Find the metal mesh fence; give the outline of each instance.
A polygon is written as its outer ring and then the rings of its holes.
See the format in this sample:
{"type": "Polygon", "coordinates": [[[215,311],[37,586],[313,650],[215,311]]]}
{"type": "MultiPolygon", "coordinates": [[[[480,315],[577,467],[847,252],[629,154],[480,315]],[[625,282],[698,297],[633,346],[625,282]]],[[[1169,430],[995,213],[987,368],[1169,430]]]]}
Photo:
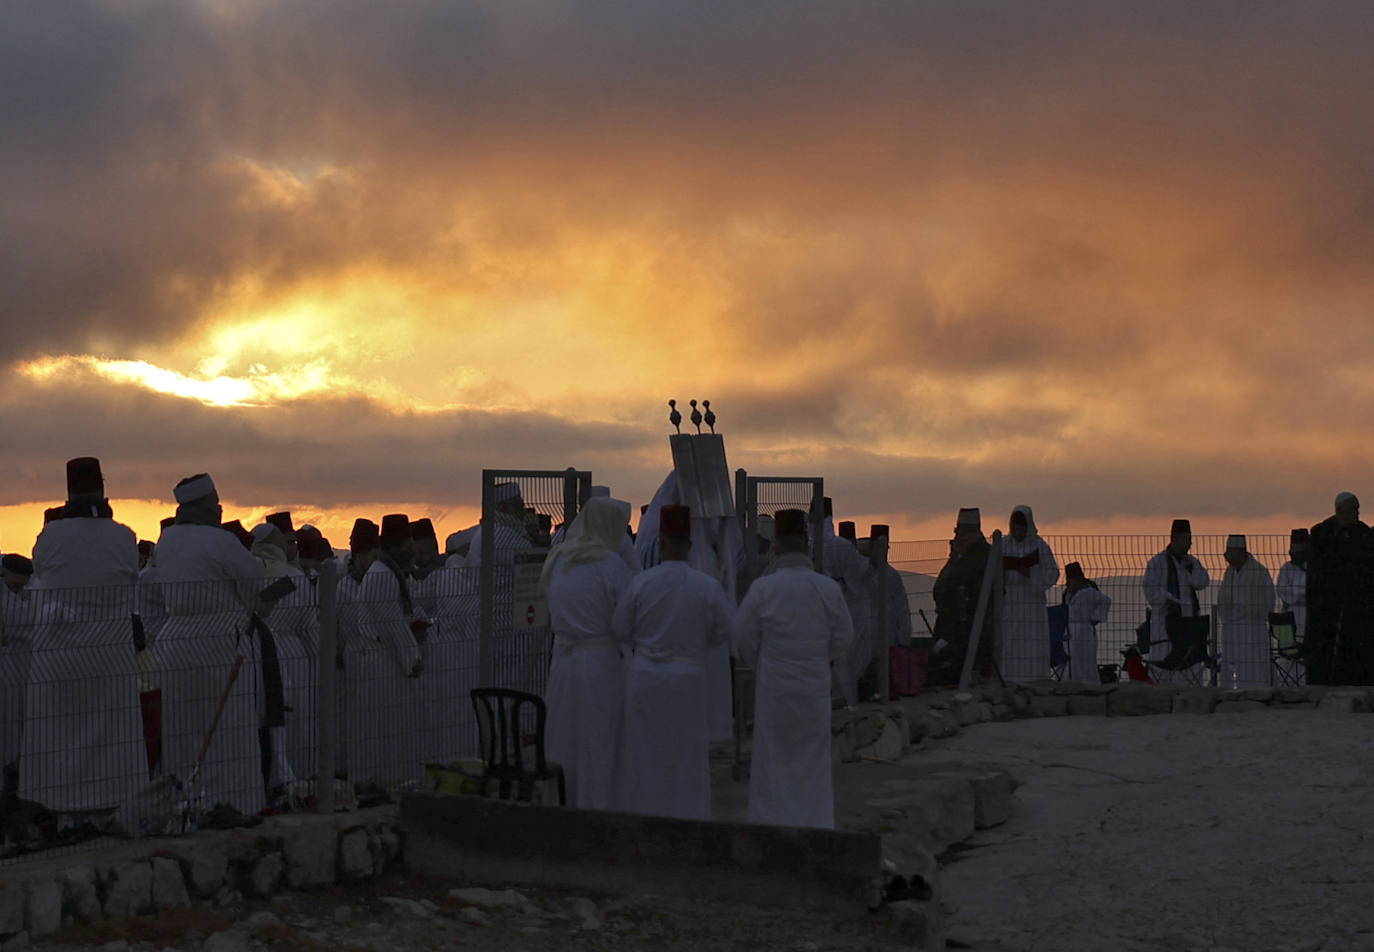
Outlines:
{"type": "MultiPolygon", "coordinates": [[[[1047,535],[1041,536],[1053,552],[1059,571],[1058,579],[1046,593],[1046,606],[1060,605],[1064,591],[1063,566],[1078,561],[1086,574],[1113,601],[1106,619],[1096,626],[1097,652],[1091,666],[1121,664],[1121,649],[1136,642],[1136,629],[1146,618],[1147,601],[1142,585],[1147,563],[1169,544],[1167,535],[1047,535]]],[[[1272,605],[1263,611],[1278,610],[1277,594],[1269,593],[1262,581],[1253,581],[1222,599],[1222,584],[1225,574],[1226,535],[1195,535],[1190,553],[1207,572],[1209,582],[1198,594],[1200,613],[1217,617],[1214,650],[1220,653],[1222,679],[1245,682],[1247,666],[1256,665],[1268,672],[1268,634],[1254,623],[1244,624],[1237,618],[1235,603],[1248,601],[1253,608],[1266,600],[1272,605]],[[1233,680],[1231,665],[1239,667],[1233,680]]],[[[949,557],[948,540],[893,542],[889,551],[889,562],[902,573],[915,635],[930,637],[936,620],[933,590],[936,578],[949,557]]],[[[1276,582],[1282,565],[1288,561],[1289,536],[1278,534],[1246,535],[1247,550],[1266,571],[1269,579],[1276,582]]],[[[1044,658],[1025,659],[1037,678],[1052,676],[1046,635],[1044,658]]],[[[1151,656],[1160,657],[1167,646],[1157,644],[1151,656]]],[[[1154,638],[1158,641],[1166,637],[1161,630],[1154,638]]]]}

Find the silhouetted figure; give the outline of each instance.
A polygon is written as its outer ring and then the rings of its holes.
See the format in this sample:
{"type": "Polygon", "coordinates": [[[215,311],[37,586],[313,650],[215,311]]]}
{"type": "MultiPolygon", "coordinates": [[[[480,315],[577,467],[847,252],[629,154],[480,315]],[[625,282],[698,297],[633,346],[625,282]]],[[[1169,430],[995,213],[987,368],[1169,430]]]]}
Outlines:
{"type": "Polygon", "coordinates": [[[1336,497],[1334,515],[1311,528],[1307,575],[1307,610],[1306,649],[1307,679],[1309,684],[1374,684],[1374,654],[1369,627],[1374,618],[1374,533],[1359,518],[1359,501],[1352,493],[1344,492],[1336,497]]]}
{"type": "MultiPolygon", "coordinates": [[[[981,520],[978,508],[963,508],[958,514],[950,557],[937,578],[933,590],[937,616],[934,633],[936,639],[927,682],[933,686],[958,684],[971,638],[978,600],[991,546],[981,532],[981,520]]],[[[989,609],[986,613],[975,660],[975,671],[985,677],[992,675],[993,612],[989,609]]]]}

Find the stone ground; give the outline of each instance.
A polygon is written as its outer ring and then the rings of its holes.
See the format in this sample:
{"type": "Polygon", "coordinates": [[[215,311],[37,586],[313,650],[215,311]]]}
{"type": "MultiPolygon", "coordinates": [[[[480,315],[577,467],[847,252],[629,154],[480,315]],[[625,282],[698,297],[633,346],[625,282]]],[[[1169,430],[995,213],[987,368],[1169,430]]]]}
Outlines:
{"type": "Polygon", "coordinates": [[[909,755],[908,763],[983,760],[1001,765],[1022,781],[1009,823],[974,835],[942,870],[941,893],[952,909],[946,935],[979,950],[1127,950],[1138,952],[1230,949],[1248,952],[1337,952],[1374,949],[1374,750],[1374,717],[1307,710],[1267,710],[1244,714],[1176,715],[1125,718],[1069,717],[977,725],[909,755]]]}

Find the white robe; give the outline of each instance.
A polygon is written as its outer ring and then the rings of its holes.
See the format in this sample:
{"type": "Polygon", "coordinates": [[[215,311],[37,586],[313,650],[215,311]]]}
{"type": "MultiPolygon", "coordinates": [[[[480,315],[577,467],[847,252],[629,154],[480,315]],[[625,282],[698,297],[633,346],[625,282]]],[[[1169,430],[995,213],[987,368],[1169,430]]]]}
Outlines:
{"type": "Polygon", "coordinates": [[[826,519],[823,563],[824,573],[839,585],[850,616],[853,635],[847,654],[835,665],[835,678],[847,705],[854,706],[860,699],[857,694],[857,682],[875,656],[870,620],[873,609],[876,576],[871,565],[850,541],[833,534],[826,519]]]}
{"type": "Polygon", "coordinates": [[[614,809],[617,796],[617,767],[624,702],[624,674],[613,626],[614,610],[635,576],[620,558],[612,556],[599,561],[559,565],[548,585],[549,618],[555,641],[545,701],[547,708],[546,751],[549,759],[563,766],[569,806],[598,809],[614,809]]]}
{"type": "Polygon", "coordinates": [[[621,808],[629,812],[709,820],[711,809],[709,759],[708,685],[704,663],[709,650],[727,642],[732,610],[717,580],[680,561],[667,561],[638,575],[617,605],[613,624],[619,642],[633,654],[626,677],[623,727],[621,808]]]}
{"type": "Polygon", "coordinates": [[[257,648],[248,622],[264,583],[262,564],[248,553],[234,535],[216,526],[175,524],[164,529],[155,552],[166,615],[153,649],[163,696],[163,771],[186,781],[193,770],[238,656],[244,660],[231,688],[195,786],[204,808],[223,802],[246,814],[256,814],[265,803],[259,741],[257,648]]]}
{"type": "MultiPolygon", "coordinates": [[[[1165,658],[1171,649],[1166,627],[1168,605],[1178,604],[1182,617],[1194,617],[1193,600],[1189,593],[1205,592],[1210,582],[1210,576],[1200,560],[1190,554],[1184,557],[1192,566],[1186,570],[1167,548],[1151,558],[1147,565],[1142,581],[1142,590],[1151,611],[1151,649],[1148,656],[1155,661],[1165,658]],[[1174,562],[1178,578],[1179,594],[1176,598],[1168,589],[1168,568],[1170,560],[1174,562]]],[[[1170,676],[1168,672],[1155,671],[1155,677],[1168,680],[1170,676]]]]}
{"type": "MultiPolygon", "coordinates": [[[[1295,624],[1295,635],[1297,642],[1301,643],[1304,637],[1307,608],[1306,603],[1306,567],[1290,561],[1281,566],[1276,585],[1277,595],[1282,604],[1282,609],[1293,612],[1295,624]]],[[[1276,663],[1292,678],[1300,684],[1305,683],[1305,666],[1292,659],[1277,659],[1276,663]]]]}
{"type": "Polygon", "coordinates": [[[1228,565],[1217,595],[1216,609],[1219,626],[1219,649],[1221,657],[1220,686],[1241,688],[1268,687],[1271,683],[1268,614],[1273,608],[1275,594],[1272,580],[1266,567],[1251,556],[1239,569],[1228,565]]]}
{"type": "Polygon", "coordinates": [[[358,620],[357,638],[348,660],[353,689],[349,711],[349,771],[353,781],[376,781],[390,788],[423,779],[422,743],[423,701],[421,677],[411,674],[423,657],[410,625],[421,615],[404,613],[395,574],[379,558],[364,576],[354,603],[358,620]]]}
{"type": "Polygon", "coordinates": [[[1066,646],[1070,657],[1068,679],[1086,683],[1099,683],[1098,660],[1099,645],[1096,625],[1106,622],[1113,600],[1103,592],[1086,584],[1071,595],[1066,593],[1064,602],[1068,607],[1068,642],[1066,646]]]}
{"type": "Polygon", "coordinates": [[[49,522],[35,543],[32,596],[41,600],[42,624],[32,646],[20,773],[19,795],[58,810],[96,809],[129,804],[148,778],[132,621],[138,566],[137,539],[131,530],[111,518],[77,518],[49,522]]]}
{"type": "Polygon", "coordinates": [[[420,754],[424,762],[450,763],[459,759],[479,756],[476,722],[470,696],[471,689],[477,686],[479,665],[478,596],[478,570],[464,568],[461,560],[450,557],[443,566],[412,582],[412,593],[416,606],[433,622],[420,649],[425,669],[420,679],[423,728],[420,754]]]}
{"type": "Polygon", "coordinates": [[[1030,680],[1048,678],[1051,671],[1049,626],[1045,592],[1058,581],[1059,569],[1050,547],[1037,535],[1028,535],[1018,543],[1009,533],[1002,537],[1003,558],[1024,556],[1039,551],[1039,562],[1029,568],[1027,576],[1014,569],[1002,569],[1003,594],[1000,635],[1001,653],[1001,675],[1008,680],[1030,680]]]}
{"type": "Polygon", "coordinates": [[[852,622],[838,583],[813,571],[809,557],[793,553],[777,559],[772,573],[753,582],[732,623],[735,655],[756,670],[755,715],[748,810],[749,822],[828,828],[834,827],[831,742],[830,663],[844,660],[853,637],[852,622]]]}

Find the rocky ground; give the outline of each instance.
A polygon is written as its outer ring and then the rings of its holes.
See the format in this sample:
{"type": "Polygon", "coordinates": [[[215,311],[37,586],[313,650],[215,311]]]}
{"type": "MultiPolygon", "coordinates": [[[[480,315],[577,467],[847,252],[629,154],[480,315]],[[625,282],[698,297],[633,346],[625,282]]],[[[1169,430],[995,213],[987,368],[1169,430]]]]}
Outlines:
{"type": "Polygon", "coordinates": [[[6,944],[3,952],[25,947],[48,952],[102,948],[107,952],[346,952],[408,952],[412,950],[469,949],[479,952],[550,950],[752,950],[769,949],[811,952],[909,948],[901,926],[879,914],[844,916],[752,907],[743,904],[694,902],[672,897],[621,897],[552,889],[490,889],[458,885],[399,872],[365,885],[288,893],[266,901],[245,901],[239,894],[225,894],[216,901],[152,917],[72,927],[51,938],[31,943],[21,937],[6,944]]]}

